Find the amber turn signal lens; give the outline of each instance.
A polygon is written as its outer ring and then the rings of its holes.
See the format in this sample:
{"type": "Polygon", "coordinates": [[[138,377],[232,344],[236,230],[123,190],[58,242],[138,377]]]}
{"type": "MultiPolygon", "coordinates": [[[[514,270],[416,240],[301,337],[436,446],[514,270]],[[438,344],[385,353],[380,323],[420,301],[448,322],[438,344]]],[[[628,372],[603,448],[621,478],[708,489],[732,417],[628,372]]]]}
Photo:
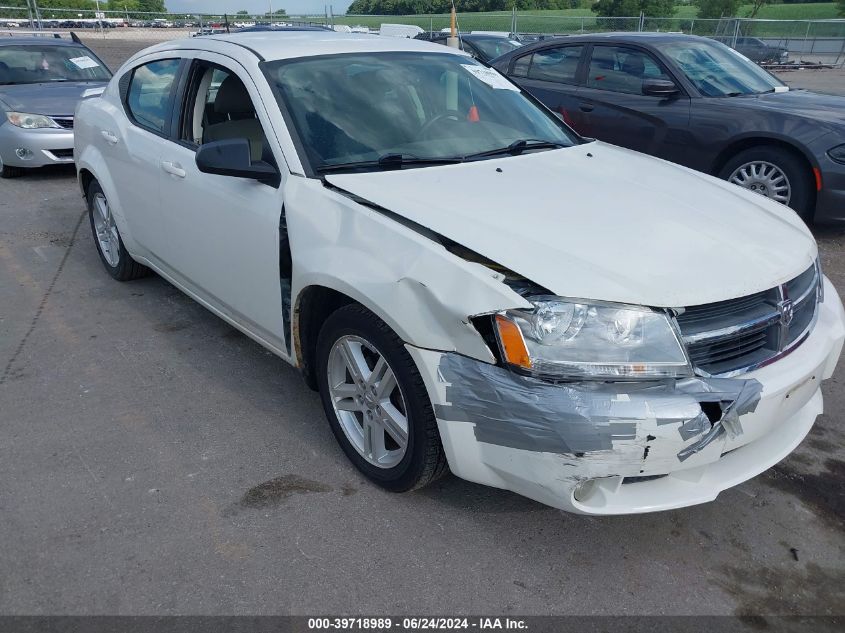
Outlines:
{"type": "Polygon", "coordinates": [[[505,360],[509,363],[527,369],[531,369],[531,361],[521,332],[518,326],[513,322],[502,315],[496,315],[496,324],[498,329],[499,337],[505,357],[505,360]]]}

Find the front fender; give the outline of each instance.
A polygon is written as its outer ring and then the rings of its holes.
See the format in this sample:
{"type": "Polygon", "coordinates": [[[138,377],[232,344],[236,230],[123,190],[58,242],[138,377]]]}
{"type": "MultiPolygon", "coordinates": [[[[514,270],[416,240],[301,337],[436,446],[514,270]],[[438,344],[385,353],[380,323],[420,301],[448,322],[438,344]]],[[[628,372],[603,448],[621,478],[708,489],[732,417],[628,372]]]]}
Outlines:
{"type": "Polygon", "coordinates": [[[530,306],[527,302],[502,282],[503,277],[485,266],[467,261],[449,252],[423,229],[411,227],[325,187],[318,180],[292,177],[287,180],[285,196],[287,227],[289,232],[293,267],[292,294],[295,306],[303,290],[314,285],[326,287],[345,294],[366,307],[391,327],[404,342],[422,348],[455,352],[487,362],[494,361],[491,351],[470,321],[470,316],[495,312],[508,308],[530,306]]]}

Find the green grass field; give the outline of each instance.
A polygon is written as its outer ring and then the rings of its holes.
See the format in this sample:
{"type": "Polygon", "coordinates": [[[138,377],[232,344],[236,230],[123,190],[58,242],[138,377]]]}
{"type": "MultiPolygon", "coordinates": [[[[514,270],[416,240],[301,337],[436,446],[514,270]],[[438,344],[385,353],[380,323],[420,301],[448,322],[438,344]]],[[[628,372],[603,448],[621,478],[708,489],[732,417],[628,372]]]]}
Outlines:
{"type": "MultiPolygon", "coordinates": [[[[620,19],[603,20],[587,9],[519,11],[518,28],[521,32],[548,32],[563,33],[604,30],[630,30],[636,28],[636,20],[627,21],[620,19]]],[[[790,20],[813,20],[838,18],[835,2],[769,5],[762,8],[757,17],[761,19],[790,20]]],[[[413,24],[426,29],[438,30],[449,26],[449,15],[444,14],[432,16],[335,16],[335,24],[357,25],[378,28],[381,23],[394,23],[413,24]]],[[[696,24],[690,25],[690,20],[696,19],[697,7],[691,6],[678,7],[673,19],[648,21],[647,28],[665,31],[689,30],[692,25],[694,33],[708,34],[708,30],[716,29],[716,21],[710,24],[696,20],[696,24]]],[[[511,12],[458,13],[459,27],[464,31],[481,30],[510,31],[511,12]]],[[[759,28],[779,34],[788,26],[773,25],[759,28]]],[[[746,17],[751,12],[751,5],[743,5],[738,12],[739,17],[746,17]]]]}

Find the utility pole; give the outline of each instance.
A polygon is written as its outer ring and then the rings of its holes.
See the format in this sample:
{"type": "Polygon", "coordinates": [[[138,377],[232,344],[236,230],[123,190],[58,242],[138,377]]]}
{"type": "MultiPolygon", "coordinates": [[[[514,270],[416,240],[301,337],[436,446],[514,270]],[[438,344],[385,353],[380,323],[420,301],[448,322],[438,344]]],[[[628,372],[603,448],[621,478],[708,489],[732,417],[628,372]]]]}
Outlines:
{"type": "Polygon", "coordinates": [[[33,7],[38,30],[43,30],[43,27],[41,19],[40,14],[36,0],[32,0],[33,7]]]}
{"type": "Polygon", "coordinates": [[[447,46],[460,49],[461,47],[457,31],[457,24],[456,11],[454,3],[452,1],[450,20],[450,35],[447,39],[447,46]]]}

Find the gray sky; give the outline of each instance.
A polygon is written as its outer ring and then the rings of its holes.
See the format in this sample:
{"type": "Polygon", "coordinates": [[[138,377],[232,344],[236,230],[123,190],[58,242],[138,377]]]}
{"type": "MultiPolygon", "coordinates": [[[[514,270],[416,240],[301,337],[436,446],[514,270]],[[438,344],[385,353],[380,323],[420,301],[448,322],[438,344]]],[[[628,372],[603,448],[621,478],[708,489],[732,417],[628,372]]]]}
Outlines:
{"type": "MultiPolygon", "coordinates": [[[[246,10],[252,13],[260,13],[268,11],[268,0],[166,0],[165,4],[171,12],[235,13],[239,10],[246,10]]],[[[272,0],[273,10],[284,8],[288,14],[323,14],[324,6],[330,4],[335,14],[343,14],[352,0],[299,0],[272,0]]]]}

